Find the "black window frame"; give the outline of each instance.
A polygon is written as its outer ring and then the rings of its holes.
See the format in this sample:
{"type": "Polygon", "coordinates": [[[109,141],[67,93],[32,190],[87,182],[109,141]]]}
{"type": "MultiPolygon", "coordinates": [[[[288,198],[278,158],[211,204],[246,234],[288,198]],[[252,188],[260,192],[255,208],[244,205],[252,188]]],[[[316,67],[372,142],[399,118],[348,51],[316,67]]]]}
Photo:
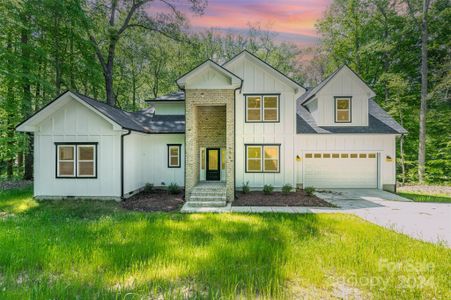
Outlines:
{"type": "Polygon", "coordinates": [[[280,99],[281,93],[251,93],[247,94],[244,94],[245,100],[245,107],[244,111],[245,115],[245,123],[280,123],[280,99]],[[276,96],[277,98],[277,120],[275,121],[265,121],[264,118],[264,97],[266,96],[276,96]],[[252,120],[248,120],[248,97],[254,97],[256,96],[261,97],[261,101],[260,112],[261,120],[256,121],[252,120]]]}
{"type": "Polygon", "coordinates": [[[60,179],[98,179],[98,142],[55,142],[55,178],[60,179]],[[94,146],[95,151],[94,170],[95,176],[78,176],[78,146],[94,146]],[[58,174],[58,166],[59,146],[74,146],[74,176],[62,176],[58,174]]]}
{"type": "Polygon", "coordinates": [[[253,173],[276,174],[281,173],[281,144],[264,144],[253,143],[249,144],[244,144],[245,148],[245,157],[244,161],[245,165],[245,173],[253,173]],[[264,168],[264,147],[266,146],[274,146],[278,147],[278,170],[276,171],[265,171],[264,168]],[[252,171],[248,170],[248,149],[249,145],[250,147],[255,146],[261,147],[261,171],[252,171]]]}
{"type": "Polygon", "coordinates": [[[170,168],[181,168],[181,150],[182,144],[167,144],[167,167],[170,168]],[[171,166],[170,161],[170,148],[173,147],[178,147],[178,165],[176,166],[171,166]]]}
{"type": "Polygon", "coordinates": [[[352,122],[352,96],[334,96],[334,123],[341,124],[353,123],[352,122]],[[349,101],[349,121],[337,121],[337,100],[339,100],[340,99],[348,99],[349,101]]]}

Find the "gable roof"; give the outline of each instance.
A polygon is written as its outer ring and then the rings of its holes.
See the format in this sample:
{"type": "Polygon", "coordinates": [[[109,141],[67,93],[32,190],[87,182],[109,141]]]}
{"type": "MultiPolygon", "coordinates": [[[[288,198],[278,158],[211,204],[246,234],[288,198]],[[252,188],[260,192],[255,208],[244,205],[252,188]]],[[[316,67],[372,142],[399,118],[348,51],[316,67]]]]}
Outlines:
{"type": "Polygon", "coordinates": [[[197,73],[202,71],[206,68],[210,67],[214,69],[225,76],[231,79],[231,84],[237,86],[237,87],[242,85],[243,80],[239,77],[230,71],[210,59],[207,59],[207,60],[196,67],[190,71],[181,76],[180,78],[176,80],[177,85],[182,89],[184,89],[185,85],[187,79],[193,76],[197,73]]]}
{"type": "Polygon", "coordinates": [[[275,68],[255,55],[248,51],[249,50],[244,49],[239,53],[226,62],[221,65],[225,68],[232,63],[238,59],[243,56],[247,56],[248,57],[253,61],[274,73],[276,76],[287,84],[295,89],[299,89],[306,90],[303,86],[294,80],[275,68]]]}
{"type": "Polygon", "coordinates": [[[298,99],[297,106],[296,123],[296,130],[298,134],[344,134],[348,133],[379,134],[404,134],[408,132],[372,99],[369,99],[368,106],[369,113],[368,126],[318,126],[312,115],[310,113],[302,104],[301,99],[298,99]]]}
{"type": "Polygon", "coordinates": [[[16,129],[20,131],[29,131],[25,129],[26,124],[32,122],[33,118],[41,114],[45,114],[48,108],[62,99],[69,94],[76,101],[78,101],[110,120],[124,129],[145,133],[184,133],[185,127],[185,121],[184,116],[176,116],[170,115],[162,117],[163,116],[154,116],[151,118],[148,111],[146,110],[135,112],[127,112],[118,108],[116,108],[105,103],[73,91],[66,91],[45,106],[30,117],[16,126],[16,129]]]}
{"type": "Polygon", "coordinates": [[[301,105],[305,104],[311,99],[324,87],[341,71],[344,69],[346,69],[350,71],[375,95],[376,94],[363,79],[348,66],[345,64],[343,65],[337,69],[330,75],[316,86],[313,88],[309,90],[298,99],[302,99],[301,105]]]}
{"type": "Polygon", "coordinates": [[[160,96],[152,99],[146,100],[144,101],[149,102],[168,102],[185,101],[185,92],[183,91],[178,91],[176,92],[160,96]]]}

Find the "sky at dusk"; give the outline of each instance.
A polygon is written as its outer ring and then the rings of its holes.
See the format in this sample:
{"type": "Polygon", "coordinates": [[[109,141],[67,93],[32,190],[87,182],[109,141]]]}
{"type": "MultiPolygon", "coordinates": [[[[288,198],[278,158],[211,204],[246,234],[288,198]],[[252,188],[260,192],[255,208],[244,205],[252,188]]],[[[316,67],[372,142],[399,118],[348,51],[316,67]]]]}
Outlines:
{"type": "Polygon", "coordinates": [[[254,24],[259,23],[264,28],[278,33],[277,40],[288,41],[300,44],[310,45],[315,43],[318,39],[314,26],[317,19],[321,17],[331,0],[223,0],[209,0],[207,8],[203,16],[196,16],[188,13],[191,25],[196,31],[211,28],[217,28],[234,33],[246,33],[249,23],[254,24]]]}

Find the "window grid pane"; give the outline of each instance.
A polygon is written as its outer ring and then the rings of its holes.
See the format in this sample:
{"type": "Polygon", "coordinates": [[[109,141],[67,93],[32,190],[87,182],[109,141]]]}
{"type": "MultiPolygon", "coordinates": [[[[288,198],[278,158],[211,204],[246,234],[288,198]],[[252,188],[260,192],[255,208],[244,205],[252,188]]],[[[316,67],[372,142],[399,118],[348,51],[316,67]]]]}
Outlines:
{"type": "Polygon", "coordinates": [[[266,96],[246,96],[246,121],[253,122],[279,122],[279,96],[266,96]]]}
{"type": "Polygon", "coordinates": [[[77,176],[86,177],[93,177],[96,175],[95,172],[95,147],[91,145],[77,145],[77,176]]]}
{"type": "Polygon", "coordinates": [[[57,147],[58,151],[58,171],[57,175],[63,177],[75,177],[75,146],[73,145],[61,145],[57,147]]]}
{"type": "Polygon", "coordinates": [[[180,147],[178,146],[169,146],[168,157],[168,161],[169,167],[179,167],[180,165],[180,147]]]}

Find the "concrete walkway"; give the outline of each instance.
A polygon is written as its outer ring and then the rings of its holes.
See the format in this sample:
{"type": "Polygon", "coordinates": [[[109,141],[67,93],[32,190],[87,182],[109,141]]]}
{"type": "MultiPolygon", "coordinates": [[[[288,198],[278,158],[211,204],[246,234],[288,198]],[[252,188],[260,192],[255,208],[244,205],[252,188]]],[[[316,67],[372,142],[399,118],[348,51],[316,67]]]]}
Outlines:
{"type": "Polygon", "coordinates": [[[318,191],[315,195],[337,206],[337,208],[311,207],[273,207],[251,206],[230,206],[219,208],[193,208],[189,211],[184,211],[193,213],[200,212],[226,212],[249,213],[348,213],[356,215],[370,222],[396,231],[410,236],[417,239],[435,243],[442,243],[451,248],[451,204],[437,203],[417,203],[391,193],[374,189],[335,189],[324,191],[318,191]]]}

